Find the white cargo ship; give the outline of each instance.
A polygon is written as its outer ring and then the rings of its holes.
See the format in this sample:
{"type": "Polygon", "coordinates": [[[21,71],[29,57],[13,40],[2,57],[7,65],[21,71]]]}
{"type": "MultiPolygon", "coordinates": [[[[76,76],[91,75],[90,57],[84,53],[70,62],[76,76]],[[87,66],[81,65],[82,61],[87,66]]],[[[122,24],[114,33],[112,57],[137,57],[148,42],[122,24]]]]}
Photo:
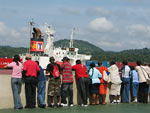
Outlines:
{"type": "MultiPolygon", "coordinates": [[[[53,28],[46,24],[45,27],[44,31],[47,37],[47,42],[45,48],[44,47],[44,41],[41,30],[39,28],[35,28],[32,21],[31,23],[30,21],[31,29],[31,35],[30,48],[29,53],[32,54],[32,59],[36,61],[36,60],[40,62],[40,66],[41,65],[43,69],[46,69],[46,67],[49,62],[49,57],[53,56],[56,60],[56,61],[61,62],[61,61],[63,57],[67,57],[69,58],[72,65],[76,63],[74,62],[78,59],[79,59],[84,63],[88,60],[90,60],[91,56],[92,55],[80,54],[78,53],[79,49],[74,47],[73,45],[73,41],[74,29],[72,31],[70,39],[69,47],[65,48],[59,47],[54,47],[54,36],[55,30],[53,28]]],[[[24,63],[25,59],[25,54],[21,54],[23,55],[20,55],[23,60],[24,63]]]]}

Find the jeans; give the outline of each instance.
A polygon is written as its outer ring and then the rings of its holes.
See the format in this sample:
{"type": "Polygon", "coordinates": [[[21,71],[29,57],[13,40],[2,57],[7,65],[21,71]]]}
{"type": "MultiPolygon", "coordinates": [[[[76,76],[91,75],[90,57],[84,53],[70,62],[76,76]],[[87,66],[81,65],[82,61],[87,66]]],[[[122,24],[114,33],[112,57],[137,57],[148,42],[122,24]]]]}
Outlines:
{"type": "Polygon", "coordinates": [[[38,99],[39,105],[45,105],[45,93],[46,81],[38,81],[38,99]]]}
{"type": "Polygon", "coordinates": [[[25,80],[25,91],[26,103],[26,107],[29,108],[34,108],[36,104],[36,93],[37,79],[34,77],[26,77],[25,80]]]}
{"type": "Polygon", "coordinates": [[[121,92],[121,102],[125,103],[129,103],[129,98],[130,84],[130,78],[122,78],[121,92]]]}
{"type": "Polygon", "coordinates": [[[87,103],[87,99],[88,97],[89,87],[90,79],[89,78],[85,78],[83,77],[78,80],[79,88],[80,93],[81,97],[82,100],[84,105],[88,104],[87,103]]]}
{"type": "Polygon", "coordinates": [[[137,97],[138,93],[139,83],[135,82],[133,82],[132,85],[132,91],[133,97],[137,97]]]}
{"type": "Polygon", "coordinates": [[[68,102],[70,102],[68,103],[69,105],[73,104],[73,83],[64,83],[62,84],[61,91],[63,91],[61,92],[62,95],[61,95],[61,103],[67,104],[66,98],[68,93],[68,94],[68,102]],[[68,94],[69,93],[69,94],[68,94]]]}
{"type": "Polygon", "coordinates": [[[21,78],[12,78],[11,80],[11,84],[13,95],[14,103],[14,107],[15,109],[23,107],[22,104],[20,96],[21,90],[21,86],[22,82],[21,78]]]}

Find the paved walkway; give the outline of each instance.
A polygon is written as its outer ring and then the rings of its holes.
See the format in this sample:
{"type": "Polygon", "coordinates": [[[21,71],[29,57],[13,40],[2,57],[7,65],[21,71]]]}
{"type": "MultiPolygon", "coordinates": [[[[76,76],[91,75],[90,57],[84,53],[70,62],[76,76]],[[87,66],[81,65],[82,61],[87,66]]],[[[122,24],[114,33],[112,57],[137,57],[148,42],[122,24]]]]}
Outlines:
{"type": "Polygon", "coordinates": [[[104,105],[100,105],[84,107],[78,106],[77,105],[73,107],[68,107],[56,108],[52,108],[40,109],[42,108],[28,109],[19,110],[9,109],[2,109],[1,108],[0,113],[18,113],[16,112],[21,113],[150,113],[150,104],[136,104],[132,103],[130,104],[120,104],[116,105],[112,104],[104,105]]]}

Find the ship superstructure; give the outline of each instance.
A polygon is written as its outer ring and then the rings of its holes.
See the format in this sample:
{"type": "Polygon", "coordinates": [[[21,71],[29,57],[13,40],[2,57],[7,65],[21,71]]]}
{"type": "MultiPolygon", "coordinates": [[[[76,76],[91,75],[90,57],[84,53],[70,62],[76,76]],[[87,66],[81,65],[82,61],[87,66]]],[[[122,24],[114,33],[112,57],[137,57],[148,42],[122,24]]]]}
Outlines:
{"type": "MultiPolygon", "coordinates": [[[[30,48],[30,52],[28,52],[32,54],[32,59],[36,61],[37,59],[42,67],[42,68],[46,69],[46,67],[49,62],[49,57],[53,56],[54,57],[56,61],[61,62],[62,58],[66,56],[67,57],[69,58],[72,65],[74,65],[76,60],[79,59],[84,63],[88,60],[90,60],[91,56],[91,55],[80,54],[78,53],[79,49],[74,47],[73,44],[73,37],[75,28],[74,30],[73,28],[70,39],[69,47],[64,48],[60,47],[54,47],[54,36],[55,30],[50,26],[46,24],[45,23],[45,27],[44,31],[47,37],[47,42],[45,48],[44,47],[44,40],[41,32],[39,28],[31,27],[33,30],[32,29],[32,34],[30,48]]],[[[23,63],[25,60],[25,55],[21,55],[21,58],[23,59],[23,63]]]]}

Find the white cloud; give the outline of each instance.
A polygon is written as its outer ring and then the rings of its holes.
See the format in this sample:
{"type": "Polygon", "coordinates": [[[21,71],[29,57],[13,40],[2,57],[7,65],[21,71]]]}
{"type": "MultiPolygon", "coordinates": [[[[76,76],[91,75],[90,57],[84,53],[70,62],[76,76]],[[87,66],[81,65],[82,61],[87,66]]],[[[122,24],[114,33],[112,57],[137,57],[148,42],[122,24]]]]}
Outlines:
{"type": "Polygon", "coordinates": [[[144,36],[150,36],[150,26],[146,26],[141,24],[134,24],[130,26],[128,26],[129,35],[132,36],[138,36],[140,34],[144,36]]]}
{"type": "Polygon", "coordinates": [[[29,43],[29,38],[28,38],[29,36],[27,31],[26,28],[21,28],[18,30],[10,28],[5,23],[1,22],[0,23],[0,40],[1,44],[0,45],[4,45],[17,46],[25,47],[29,44],[26,43],[29,43]]]}
{"type": "Polygon", "coordinates": [[[97,18],[93,20],[89,23],[89,28],[95,31],[100,32],[107,32],[112,30],[113,28],[113,24],[104,17],[102,18],[97,18]]]}
{"type": "Polygon", "coordinates": [[[6,35],[5,34],[7,29],[4,23],[2,22],[0,22],[0,36],[6,35]]]}
{"type": "Polygon", "coordinates": [[[1,38],[3,36],[8,36],[16,38],[20,36],[20,33],[14,29],[11,29],[4,24],[6,23],[0,22],[0,34],[1,38]]]}

